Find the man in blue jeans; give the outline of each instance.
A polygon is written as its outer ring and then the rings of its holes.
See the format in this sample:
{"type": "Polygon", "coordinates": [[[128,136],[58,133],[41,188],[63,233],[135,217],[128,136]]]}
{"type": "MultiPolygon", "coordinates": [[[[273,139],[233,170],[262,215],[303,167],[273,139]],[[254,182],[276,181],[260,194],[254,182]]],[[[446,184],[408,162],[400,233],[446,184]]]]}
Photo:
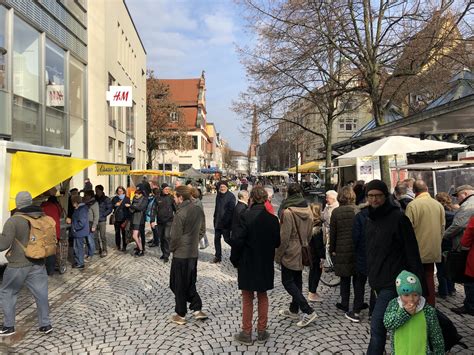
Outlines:
{"type": "Polygon", "coordinates": [[[375,292],[377,297],[371,320],[371,335],[367,355],[384,354],[385,348],[387,331],[383,323],[384,314],[390,300],[397,297],[395,282],[397,275],[403,270],[411,271],[423,280],[424,273],[417,242],[411,222],[394,202],[390,199],[387,185],[379,180],[373,180],[367,184],[366,190],[369,213],[367,220],[365,232],[366,238],[367,269],[369,284],[375,292]]]}
{"type": "Polygon", "coordinates": [[[29,192],[23,191],[17,194],[16,199],[16,213],[6,221],[0,236],[0,251],[10,250],[7,254],[8,265],[4,273],[0,293],[0,302],[2,306],[4,315],[3,321],[3,325],[0,329],[0,336],[7,336],[15,334],[15,310],[17,299],[17,295],[25,284],[35,298],[38,313],[39,331],[44,334],[49,334],[53,330],[49,316],[48,291],[48,277],[44,263],[44,259],[27,259],[23,248],[28,244],[30,229],[29,223],[25,218],[18,216],[22,214],[32,218],[39,218],[45,216],[40,207],[32,206],[32,197],[29,192]]]}

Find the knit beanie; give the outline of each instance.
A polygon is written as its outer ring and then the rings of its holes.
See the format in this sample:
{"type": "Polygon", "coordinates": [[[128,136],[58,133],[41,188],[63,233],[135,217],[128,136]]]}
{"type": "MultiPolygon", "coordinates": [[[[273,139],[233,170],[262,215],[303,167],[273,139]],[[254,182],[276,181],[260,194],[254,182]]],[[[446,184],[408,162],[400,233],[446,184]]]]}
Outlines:
{"type": "Polygon", "coordinates": [[[32,205],[32,198],[31,194],[27,191],[22,191],[18,192],[15,198],[16,206],[17,209],[21,209],[32,205]]]}
{"type": "Polygon", "coordinates": [[[405,270],[404,270],[396,277],[396,285],[397,293],[399,296],[403,295],[407,295],[413,293],[417,293],[418,295],[422,295],[422,288],[421,283],[417,276],[414,274],[405,270]]]}
{"type": "Polygon", "coordinates": [[[387,185],[382,181],[380,180],[371,180],[366,186],[366,194],[367,194],[372,190],[378,190],[382,192],[387,198],[389,195],[389,193],[387,185]]]}

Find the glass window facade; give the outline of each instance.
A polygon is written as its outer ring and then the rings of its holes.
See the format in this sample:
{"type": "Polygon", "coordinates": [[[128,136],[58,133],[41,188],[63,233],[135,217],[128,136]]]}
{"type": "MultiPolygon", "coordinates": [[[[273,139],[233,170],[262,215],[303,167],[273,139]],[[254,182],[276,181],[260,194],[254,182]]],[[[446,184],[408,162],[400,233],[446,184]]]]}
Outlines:
{"type": "Polygon", "coordinates": [[[7,74],[6,67],[6,59],[7,43],[6,39],[7,33],[6,34],[7,28],[7,23],[6,18],[7,12],[5,7],[0,6],[0,89],[6,89],[7,81],[6,72],[7,74]]]}

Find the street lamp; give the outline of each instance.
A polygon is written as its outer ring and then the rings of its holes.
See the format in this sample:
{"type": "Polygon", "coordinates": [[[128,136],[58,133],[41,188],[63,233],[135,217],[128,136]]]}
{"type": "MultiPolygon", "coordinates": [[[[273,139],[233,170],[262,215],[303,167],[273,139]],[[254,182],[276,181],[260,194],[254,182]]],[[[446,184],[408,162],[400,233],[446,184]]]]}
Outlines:
{"type": "Polygon", "coordinates": [[[166,139],[163,138],[159,140],[158,145],[158,150],[161,151],[162,155],[162,162],[163,180],[162,180],[164,183],[165,179],[165,152],[167,148],[167,143],[166,139]]]}

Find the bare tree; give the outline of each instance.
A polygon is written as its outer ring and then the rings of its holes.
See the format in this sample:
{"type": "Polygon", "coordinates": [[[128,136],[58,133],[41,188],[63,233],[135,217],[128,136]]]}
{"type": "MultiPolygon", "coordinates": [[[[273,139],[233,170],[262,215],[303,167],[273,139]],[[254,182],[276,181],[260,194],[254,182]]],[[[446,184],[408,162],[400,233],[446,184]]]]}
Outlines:
{"type": "MultiPolygon", "coordinates": [[[[260,126],[265,127],[276,122],[286,122],[296,127],[295,136],[300,136],[301,131],[308,132],[322,139],[326,152],[326,166],[331,166],[332,141],[334,121],[340,116],[349,111],[349,103],[357,90],[358,74],[347,65],[344,57],[326,40],[311,28],[320,29],[324,24],[326,33],[336,41],[337,32],[336,21],[316,25],[314,13],[308,12],[302,1],[259,3],[250,0],[242,1],[248,15],[248,26],[259,35],[255,48],[239,48],[242,60],[246,68],[250,84],[247,92],[241,94],[239,100],[234,103],[233,110],[250,119],[254,104],[257,108],[260,126]]],[[[330,183],[330,170],[326,169],[326,184],[330,183]]]]}
{"type": "Polygon", "coordinates": [[[158,79],[154,77],[154,72],[150,69],[147,73],[146,113],[147,133],[147,168],[151,170],[158,148],[158,143],[161,139],[165,139],[167,143],[167,149],[178,149],[183,150],[188,148],[191,144],[184,128],[184,117],[177,104],[172,101],[170,97],[169,87],[158,79]]]}

